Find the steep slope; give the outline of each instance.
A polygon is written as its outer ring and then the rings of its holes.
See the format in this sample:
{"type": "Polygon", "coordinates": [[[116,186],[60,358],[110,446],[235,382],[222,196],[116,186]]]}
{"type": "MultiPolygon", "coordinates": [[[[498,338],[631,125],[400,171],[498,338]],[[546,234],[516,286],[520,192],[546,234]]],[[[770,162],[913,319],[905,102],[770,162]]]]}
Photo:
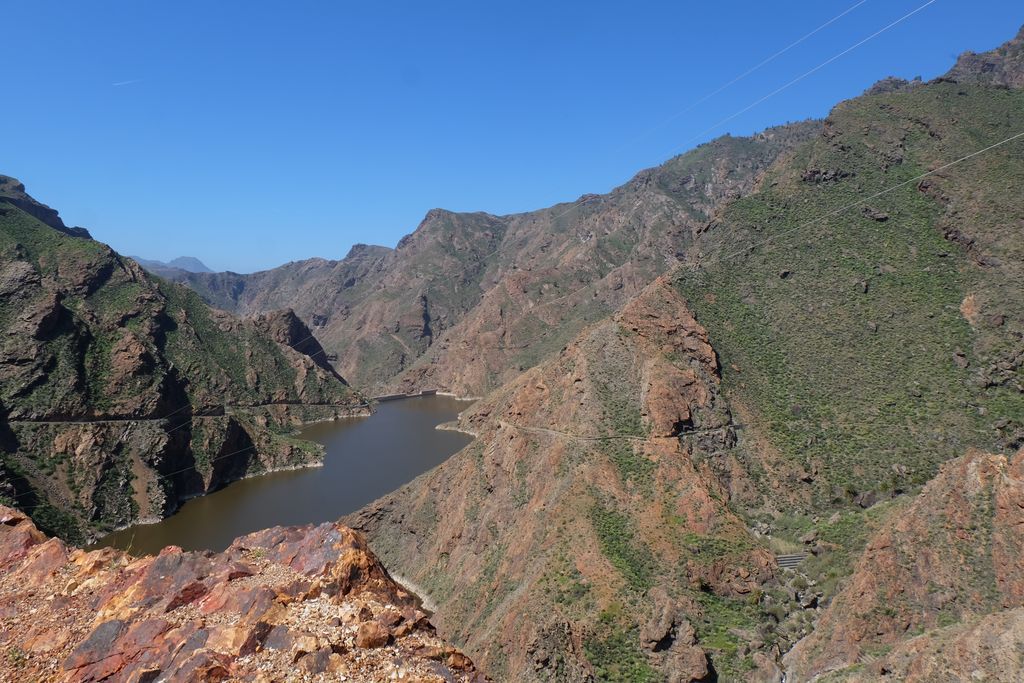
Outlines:
{"type": "Polygon", "coordinates": [[[799,681],[834,670],[846,669],[837,679],[871,679],[886,674],[895,680],[934,680],[927,672],[941,673],[947,679],[968,680],[975,669],[987,670],[992,680],[1020,680],[1024,673],[1019,648],[1024,639],[1021,616],[1024,605],[1024,565],[1020,562],[1024,543],[1024,449],[1011,457],[974,452],[947,463],[914,501],[869,541],[852,577],[821,617],[813,634],[801,641],[785,658],[787,672],[799,681]],[[986,642],[1001,662],[979,660],[986,642]],[[961,640],[961,647],[945,649],[937,645],[961,640]],[[984,633],[1000,623],[1006,629],[984,633]]]}
{"type": "Polygon", "coordinates": [[[249,473],[318,462],[318,448],[287,436],[289,428],[300,421],[364,411],[362,401],[326,363],[308,329],[290,311],[271,313],[256,320],[241,320],[209,308],[189,289],[150,277],[131,260],[120,257],[107,246],[42,223],[23,208],[28,200],[8,202],[0,195],[0,329],[4,331],[0,355],[0,396],[5,498],[28,510],[46,531],[75,539],[118,525],[168,514],[186,497],[202,493],[249,473]]]}
{"type": "Polygon", "coordinates": [[[239,538],[224,553],[187,553],[170,546],[157,555],[138,558],[110,549],[87,552],[70,548],[58,539],[47,539],[18,511],[0,506],[0,649],[0,679],[43,682],[128,681],[270,681],[356,680],[370,682],[405,680],[442,683],[485,681],[465,656],[438,638],[412,595],[391,579],[358,534],[338,525],[274,528],[239,538]]]}
{"type": "Polygon", "coordinates": [[[734,447],[736,435],[718,389],[717,362],[704,333],[668,282],[659,279],[614,317],[588,327],[560,353],[474,405],[460,417],[459,426],[478,435],[476,441],[446,463],[348,520],[366,533],[383,560],[423,587],[438,606],[437,619],[442,631],[467,648],[491,676],[510,681],[561,680],[699,680],[711,675],[713,665],[720,674],[736,673],[752,664],[736,654],[739,639],[728,628],[751,624],[757,587],[773,578],[775,562],[724,504],[729,494],[708,471],[705,459],[734,447]]]}
{"type": "MultiPolygon", "coordinates": [[[[628,302],[615,316],[592,325],[546,360],[482,399],[459,422],[479,439],[441,467],[351,518],[390,564],[420,583],[438,603],[437,623],[497,676],[515,680],[662,680],[667,677],[777,680],[779,656],[810,631],[820,611],[841,588],[870,536],[949,460],[975,446],[997,453],[1021,447],[1024,409],[1024,251],[1024,204],[1017,189],[1024,177],[1024,140],[1011,140],[1024,117],[1024,92],[968,81],[888,85],[837,106],[819,134],[773,162],[748,194],[722,205],[694,236],[673,236],[681,266],[628,302]],[[779,552],[812,551],[796,574],[778,575],[766,548],[779,552]]],[[[471,377],[486,336],[455,371],[471,377]]],[[[487,386],[480,376],[456,387],[487,386]]],[[[421,377],[441,377],[438,364],[421,377]]]]}
{"type": "Polygon", "coordinates": [[[39,202],[26,193],[24,184],[14,178],[0,174],[0,202],[16,206],[41,222],[63,233],[79,237],[91,237],[85,228],[77,227],[70,228],[65,225],[58,212],[50,207],[39,202]]]}
{"type": "Polygon", "coordinates": [[[642,173],[611,193],[524,214],[497,216],[481,213],[458,214],[436,209],[393,250],[360,246],[339,262],[314,259],[255,274],[187,275],[182,278],[214,305],[245,313],[289,306],[312,325],[330,353],[338,353],[341,372],[360,385],[395,388],[442,388],[466,395],[480,395],[515,376],[561,346],[585,326],[611,313],[675,262],[676,254],[702,230],[721,203],[750,191],[770,162],[819,129],[815,122],[773,128],[751,138],[724,137],[642,173]]]}

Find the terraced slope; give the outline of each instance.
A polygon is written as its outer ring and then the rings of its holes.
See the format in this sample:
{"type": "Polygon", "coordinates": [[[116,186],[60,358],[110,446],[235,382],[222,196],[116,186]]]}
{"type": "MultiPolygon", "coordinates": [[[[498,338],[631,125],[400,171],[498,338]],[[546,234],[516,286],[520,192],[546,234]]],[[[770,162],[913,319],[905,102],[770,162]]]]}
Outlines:
{"type": "Polygon", "coordinates": [[[168,514],[185,497],[208,491],[249,473],[318,462],[317,448],[286,435],[298,420],[363,411],[362,400],[331,368],[310,332],[290,311],[271,313],[254,320],[243,320],[208,308],[192,290],[148,276],[139,266],[100,243],[44,223],[34,216],[48,216],[25,195],[13,203],[0,193],[0,396],[3,473],[0,497],[30,512],[40,527],[74,541],[117,525],[168,514]]]}

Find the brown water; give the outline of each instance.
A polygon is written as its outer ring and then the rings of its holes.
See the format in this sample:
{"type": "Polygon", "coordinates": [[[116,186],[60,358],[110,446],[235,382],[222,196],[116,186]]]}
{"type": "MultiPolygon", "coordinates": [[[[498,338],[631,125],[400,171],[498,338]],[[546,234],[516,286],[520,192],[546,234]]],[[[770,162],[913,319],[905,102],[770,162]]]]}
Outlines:
{"type": "Polygon", "coordinates": [[[469,403],[442,396],[427,396],[380,403],[372,416],[314,424],[302,430],[303,437],[324,444],[327,450],[323,467],[272,473],[238,481],[214,493],[187,501],[176,514],[156,524],[138,525],[112,533],[96,544],[131,550],[133,554],[155,553],[167,545],[177,545],[189,550],[223,550],[238,536],[272,526],[317,523],[335,520],[396,489],[449,458],[472,439],[463,433],[434,429],[437,425],[454,419],[469,403]]]}

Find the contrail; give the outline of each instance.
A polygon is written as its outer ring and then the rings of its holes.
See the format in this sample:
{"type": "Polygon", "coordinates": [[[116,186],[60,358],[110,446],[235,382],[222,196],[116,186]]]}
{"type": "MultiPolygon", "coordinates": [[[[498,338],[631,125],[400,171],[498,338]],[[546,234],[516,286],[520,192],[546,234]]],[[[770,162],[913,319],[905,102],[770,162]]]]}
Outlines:
{"type": "Polygon", "coordinates": [[[130,80],[116,82],[111,84],[112,87],[118,87],[136,83],[140,82],[144,79],[134,79],[130,80]]]}

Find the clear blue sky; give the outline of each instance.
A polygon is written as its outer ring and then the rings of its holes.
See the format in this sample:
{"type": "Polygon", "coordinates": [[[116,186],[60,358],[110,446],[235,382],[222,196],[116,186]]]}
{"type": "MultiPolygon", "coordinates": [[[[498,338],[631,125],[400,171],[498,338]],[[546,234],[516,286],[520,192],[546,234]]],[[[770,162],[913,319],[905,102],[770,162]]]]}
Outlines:
{"type": "Polygon", "coordinates": [[[0,114],[3,136],[1,172],[21,178],[30,192],[123,253],[165,259],[184,254],[198,256],[215,269],[254,270],[313,255],[339,259],[355,241],[393,246],[432,207],[510,214],[610,189],[636,172],[721,133],[745,134],[779,122],[825,115],[836,101],[855,95],[884,75],[935,77],[946,70],[960,51],[989,49],[1013,36],[1024,21],[1024,2],[941,0],[716,130],[706,129],[923,4],[927,0],[868,0],[820,33],[683,116],[666,119],[852,5],[858,0],[671,2],[393,2],[119,1],[75,2],[3,2],[4,94],[0,114]]]}

